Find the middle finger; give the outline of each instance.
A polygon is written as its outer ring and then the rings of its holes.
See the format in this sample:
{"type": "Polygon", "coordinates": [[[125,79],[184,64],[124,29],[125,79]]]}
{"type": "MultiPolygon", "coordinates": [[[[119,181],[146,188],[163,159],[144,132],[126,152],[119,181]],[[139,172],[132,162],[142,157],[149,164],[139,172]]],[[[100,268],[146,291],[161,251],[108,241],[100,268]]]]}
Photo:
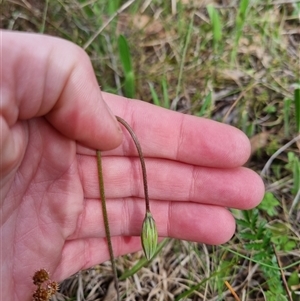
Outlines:
{"type": "MultiPolygon", "coordinates": [[[[260,179],[256,173],[246,168],[221,169],[196,166],[169,160],[161,159],[147,158],[146,162],[149,193],[150,199],[173,201],[187,201],[244,209],[249,209],[256,205],[261,198],[263,193],[263,189],[260,179]]],[[[106,194],[107,198],[144,197],[141,167],[139,159],[132,157],[103,157],[103,171],[106,194]]],[[[80,156],[79,161],[84,191],[85,198],[99,198],[99,193],[98,174],[96,160],[95,156],[80,156]]]]}

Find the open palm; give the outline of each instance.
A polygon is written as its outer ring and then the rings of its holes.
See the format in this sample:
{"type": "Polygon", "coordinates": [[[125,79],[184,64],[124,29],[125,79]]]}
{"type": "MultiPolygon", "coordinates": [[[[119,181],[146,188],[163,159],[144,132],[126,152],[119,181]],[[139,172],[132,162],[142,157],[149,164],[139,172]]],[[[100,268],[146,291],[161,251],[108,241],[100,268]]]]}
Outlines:
{"type": "MultiPolygon", "coordinates": [[[[166,110],[141,102],[99,92],[91,67],[84,53],[72,44],[53,38],[30,35],[31,43],[27,43],[29,37],[22,34],[5,33],[3,42],[21,43],[22,52],[13,53],[11,62],[18,58],[18,72],[30,72],[33,64],[30,58],[46,63],[33,77],[23,74],[26,82],[19,80],[17,88],[23,92],[9,97],[2,110],[1,167],[1,280],[3,300],[29,300],[34,288],[31,279],[34,272],[42,267],[48,269],[54,280],[61,280],[80,270],[109,259],[105,236],[99,194],[95,149],[103,149],[103,162],[108,211],[115,254],[120,255],[135,251],[141,248],[139,237],[141,226],[145,211],[141,172],[133,142],[124,131],[122,144],[121,135],[105,104],[106,102],[114,114],[122,117],[131,125],[139,138],[144,152],[147,168],[151,210],[156,221],[160,236],[168,236],[213,244],[223,243],[233,235],[235,228],[234,220],[227,208],[232,207],[244,209],[256,206],[264,194],[261,179],[254,172],[240,166],[245,163],[249,154],[249,143],[244,134],[234,128],[208,120],[180,114],[166,110]],[[52,68],[65,52],[69,55],[71,49],[74,57],[69,65],[52,68]],[[37,45],[43,45],[38,53],[31,51],[37,45]],[[14,114],[13,106],[18,108],[18,114],[14,114]],[[19,68],[23,64],[30,68],[19,68]]],[[[23,77],[8,73],[3,81],[6,85],[23,77]]],[[[6,70],[14,70],[13,62],[6,70]]]]}

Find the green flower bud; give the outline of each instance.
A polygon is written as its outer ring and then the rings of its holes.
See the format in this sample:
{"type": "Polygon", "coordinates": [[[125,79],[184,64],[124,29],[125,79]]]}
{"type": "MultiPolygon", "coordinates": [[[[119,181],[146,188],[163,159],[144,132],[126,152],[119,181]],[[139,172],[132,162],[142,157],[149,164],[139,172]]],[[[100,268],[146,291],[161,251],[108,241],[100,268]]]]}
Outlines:
{"type": "Polygon", "coordinates": [[[146,257],[149,261],[154,255],[157,247],[158,234],[155,222],[150,211],[147,211],[143,222],[142,229],[141,238],[142,246],[146,257]]]}

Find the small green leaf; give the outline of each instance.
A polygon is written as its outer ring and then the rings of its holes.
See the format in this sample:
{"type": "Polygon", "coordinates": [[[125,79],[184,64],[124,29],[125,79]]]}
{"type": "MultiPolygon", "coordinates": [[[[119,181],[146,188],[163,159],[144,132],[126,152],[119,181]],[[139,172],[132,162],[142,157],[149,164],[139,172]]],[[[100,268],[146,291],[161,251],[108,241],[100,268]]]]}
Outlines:
{"type": "Polygon", "coordinates": [[[154,255],[157,247],[158,234],[155,222],[150,211],[147,211],[143,222],[142,229],[141,238],[142,246],[146,257],[149,261],[154,255]]]}
{"type": "Polygon", "coordinates": [[[289,287],[292,291],[292,292],[296,291],[296,287],[300,284],[300,279],[298,275],[297,271],[295,271],[291,273],[290,277],[289,277],[287,282],[289,287]]]}
{"type": "Polygon", "coordinates": [[[249,241],[253,240],[253,241],[257,239],[257,234],[255,233],[250,233],[244,232],[246,233],[241,233],[241,238],[242,236],[244,240],[251,240],[249,241]]]}
{"type": "Polygon", "coordinates": [[[266,192],[262,202],[261,203],[258,207],[260,209],[264,211],[270,216],[274,216],[277,214],[276,205],[277,207],[280,203],[279,202],[271,192],[266,192]]]}

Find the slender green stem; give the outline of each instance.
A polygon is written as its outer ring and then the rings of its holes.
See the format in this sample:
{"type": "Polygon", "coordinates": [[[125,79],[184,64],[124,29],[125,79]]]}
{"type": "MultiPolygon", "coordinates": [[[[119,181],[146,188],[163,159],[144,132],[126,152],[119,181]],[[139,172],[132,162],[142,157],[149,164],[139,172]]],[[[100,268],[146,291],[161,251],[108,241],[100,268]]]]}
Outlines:
{"type": "Polygon", "coordinates": [[[117,293],[117,300],[120,301],[119,287],[117,273],[112,245],[110,231],[108,217],[107,211],[105,194],[103,177],[102,164],[101,155],[101,151],[98,150],[96,151],[97,155],[98,177],[99,179],[99,187],[101,198],[102,210],[103,216],[106,235],[109,252],[113,271],[113,275],[115,284],[115,286],[117,293]]]}
{"type": "Polygon", "coordinates": [[[130,126],[125,120],[120,117],[116,116],[116,118],[127,130],[131,136],[134,142],[138,152],[139,157],[141,164],[142,171],[143,177],[144,194],[145,198],[146,212],[150,212],[150,208],[148,192],[147,176],[146,171],[146,167],[144,158],[141,147],[136,135],[135,134],[130,126]]]}

